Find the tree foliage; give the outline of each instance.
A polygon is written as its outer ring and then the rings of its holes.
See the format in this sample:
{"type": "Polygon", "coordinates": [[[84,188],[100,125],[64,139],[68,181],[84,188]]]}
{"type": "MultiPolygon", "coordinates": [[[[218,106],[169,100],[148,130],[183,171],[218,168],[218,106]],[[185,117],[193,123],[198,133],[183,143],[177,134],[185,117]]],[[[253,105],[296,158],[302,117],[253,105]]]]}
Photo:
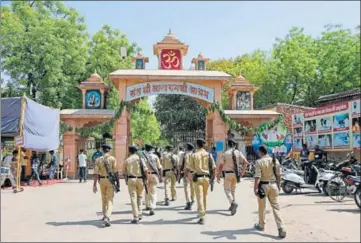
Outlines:
{"type": "MultiPolygon", "coordinates": [[[[160,127],[156,117],[154,114],[148,115],[150,114],[144,114],[137,112],[131,112],[131,130],[133,143],[139,140],[144,144],[146,143],[157,144],[160,138],[161,134],[160,127]]],[[[147,99],[141,99],[137,104],[141,109],[151,111],[149,104],[147,103],[147,99]]]]}
{"type": "Polygon", "coordinates": [[[205,129],[205,112],[202,105],[201,105],[193,98],[188,96],[180,95],[158,95],[154,104],[157,119],[160,123],[163,132],[165,137],[169,138],[173,132],[184,131],[192,131],[201,130],[205,129]]]}

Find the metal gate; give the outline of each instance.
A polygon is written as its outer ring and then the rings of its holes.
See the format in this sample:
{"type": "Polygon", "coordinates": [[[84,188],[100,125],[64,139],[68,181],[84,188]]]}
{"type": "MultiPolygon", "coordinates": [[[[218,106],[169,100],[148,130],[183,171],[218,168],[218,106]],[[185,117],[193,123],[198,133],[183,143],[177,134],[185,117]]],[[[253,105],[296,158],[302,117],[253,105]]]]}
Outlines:
{"type": "Polygon", "coordinates": [[[199,138],[205,138],[205,131],[197,130],[199,131],[185,131],[173,132],[172,135],[171,140],[171,144],[175,147],[179,146],[183,146],[184,144],[189,142],[191,143],[195,143],[198,137],[199,138]]]}

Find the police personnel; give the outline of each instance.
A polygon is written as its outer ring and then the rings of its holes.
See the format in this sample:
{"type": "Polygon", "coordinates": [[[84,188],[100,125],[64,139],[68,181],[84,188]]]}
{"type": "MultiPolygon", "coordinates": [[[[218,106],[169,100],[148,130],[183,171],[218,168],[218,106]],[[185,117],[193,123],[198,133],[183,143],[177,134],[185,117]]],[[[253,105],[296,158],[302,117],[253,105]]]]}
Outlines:
{"type": "Polygon", "coordinates": [[[130,222],[137,225],[142,218],[142,196],[144,188],[143,180],[147,180],[147,178],[143,178],[142,171],[143,170],[145,176],[147,177],[147,168],[144,159],[140,157],[137,153],[137,148],[133,145],[129,147],[129,152],[130,156],[125,160],[123,168],[123,172],[125,177],[126,184],[128,187],[129,195],[130,195],[132,211],[133,215],[133,220],[130,222]]]}
{"type": "Polygon", "coordinates": [[[156,191],[158,183],[162,183],[163,182],[162,175],[162,168],[159,157],[153,153],[151,153],[151,150],[155,148],[151,145],[147,144],[145,144],[145,150],[143,154],[145,158],[146,167],[148,168],[148,194],[146,194],[146,210],[150,210],[150,215],[154,215],[154,211],[156,207],[157,191],[156,191]]]}
{"type": "Polygon", "coordinates": [[[102,147],[104,155],[96,159],[94,167],[94,175],[93,192],[96,193],[97,191],[97,182],[99,181],[102,200],[102,211],[103,215],[102,222],[103,220],[106,227],[111,226],[110,221],[110,217],[112,213],[113,202],[114,194],[114,190],[113,186],[109,180],[108,175],[107,169],[105,164],[108,164],[109,172],[115,174],[118,185],[119,185],[119,178],[116,166],[116,158],[110,155],[111,145],[105,144],[102,147]]]}
{"type": "Polygon", "coordinates": [[[176,201],[176,180],[177,182],[176,174],[174,173],[177,168],[178,164],[177,160],[178,160],[177,156],[172,152],[172,148],[174,148],[170,145],[166,145],[166,152],[163,154],[162,158],[163,174],[164,179],[165,199],[165,206],[169,206],[169,198],[168,189],[170,183],[172,201],[176,201]]]}
{"type": "Polygon", "coordinates": [[[224,190],[230,204],[229,210],[231,211],[231,215],[235,215],[238,205],[235,200],[235,193],[237,181],[236,173],[239,173],[238,169],[240,164],[240,160],[243,161],[241,177],[244,175],[247,165],[247,161],[244,155],[240,151],[236,149],[236,141],[233,139],[229,139],[227,142],[229,149],[223,153],[222,159],[220,160],[218,170],[217,182],[219,182],[222,174],[224,178],[224,190]],[[236,160],[236,164],[237,168],[235,168],[234,163],[234,159],[236,160]]]}
{"type": "Polygon", "coordinates": [[[184,190],[186,201],[186,205],[185,210],[191,210],[195,197],[195,191],[193,179],[192,177],[194,172],[190,170],[190,159],[194,146],[192,143],[187,143],[187,146],[186,151],[181,158],[180,163],[180,170],[183,168],[183,171],[180,171],[180,173],[184,172],[183,182],[184,186],[184,190]],[[187,172],[188,169],[188,174],[187,172]]]}
{"type": "Polygon", "coordinates": [[[281,172],[280,163],[276,159],[274,163],[273,160],[267,153],[267,150],[265,146],[261,145],[258,150],[259,154],[261,158],[256,162],[255,169],[255,173],[254,192],[258,199],[259,211],[259,222],[255,224],[255,228],[260,231],[263,231],[265,226],[265,215],[266,199],[267,197],[273,210],[274,217],[277,225],[280,238],[286,238],[286,230],[285,232],[280,212],[280,206],[278,201],[279,191],[281,180],[281,172]],[[277,176],[275,176],[275,171],[276,173],[277,176]],[[275,170],[273,169],[275,165],[275,170]]]}
{"type": "Polygon", "coordinates": [[[207,196],[208,188],[210,184],[210,169],[214,175],[216,167],[213,158],[210,153],[207,152],[204,148],[206,141],[200,138],[196,140],[197,148],[195,152],[191,154],[189,168],[186,172],[194,171],[193,179],[195,183],[195,192],[196,194],[199,217],[200,218],[198,222],[200,224],[204,224],[204,219],[206,212],[207,200],[207,196]]]}

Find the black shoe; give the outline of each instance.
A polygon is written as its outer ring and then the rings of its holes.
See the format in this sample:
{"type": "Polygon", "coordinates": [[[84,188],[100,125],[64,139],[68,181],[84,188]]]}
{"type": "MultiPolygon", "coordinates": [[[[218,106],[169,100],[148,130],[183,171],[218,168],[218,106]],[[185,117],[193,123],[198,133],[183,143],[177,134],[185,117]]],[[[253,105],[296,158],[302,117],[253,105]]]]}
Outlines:
{"type": "Polygon", "coordinates": [[[146,208],[144,209],[148,211],[152,209],[150,207],[146,207],[146,208]]]}
{"type": "Polygon", "coordinates": [[[231,208],[231,215],[235,215],[237,211],[238,204],[234,202],[233,201],[231,208]]]}
{"type": "Polygon", "coordinates": [[[111,225],[110,221],[108,217],[105,217],[104,222],[104,223],[106,227],[110,227],[111,225]]]}
{"type": "Polygon", "coordinates": [[[197,223],[203,225],[204,225],[204,219],[202,218],[200,218],[197,223]]]}
{"type": "Polygon", "coordinates": [[[176,201],[176,199],[172,198],[171,201],[176,201]]]}
{"type": "Polygon", "coordinates": [[[79,183],[83,182],[81,181],[83,180],[79,180],[79,183]]]}
{"type": "Polygon", "coordinates": [[[232,205],[231,205],[228,210],[229,211],[233,210],[232,209],[232,205]]]}
{"type": "Polygon", "coordinates": [[[169,206],[169,199],[165,199],[165,206],[169,206]]]}
{"type": "Polygon", "coordinates": [[[138,221],[139,219],[139,221],[143,219],[143,216],[141,216],[143,215],[139,216],[138,221]]]}
{"type": "Polygon", "coordinates": [[[138,224],[139,222],[139,220],[137,219],[133,219],[130,223],[134,224],[138,224]]]}
{"type": "Polygon", "coordinates": [[[286,236],[286,231],[284,229],[280,228],[281,229],[278,229],[279,234],[277,235],[281,238],[285,238],[286,236]]]}
{"type": "Polygon", "coordinates": [[[151,216],[155,214],[153,210],[151,208],[149,215],[151,216]]]}
{"type": "Polygon", "coordinates": [[[189,202],[187,202],[186,207],[185,206],[184,210],[191,210],[191,203],[189,202]]]}

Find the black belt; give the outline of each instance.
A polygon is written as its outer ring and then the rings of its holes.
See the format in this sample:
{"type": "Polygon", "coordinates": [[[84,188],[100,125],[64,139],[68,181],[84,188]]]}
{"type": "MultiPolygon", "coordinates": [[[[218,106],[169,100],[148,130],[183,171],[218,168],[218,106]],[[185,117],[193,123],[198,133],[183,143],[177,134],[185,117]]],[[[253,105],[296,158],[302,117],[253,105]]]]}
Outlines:
{"type": "Polygon", "coordinates": [[[136,177],[138,176],[128,176],[128,178],[133,179],[141,179],[144,177],[140,176],[136,177]]]}
{"type": "Polygon", "coordinates": [[[157,174],[157,172],[148,172],[148,174],[157,174]]]}
{"type": "Polygon", "coordinates": [[[231,173],[236,173],[233,171],[221,171],[226,174],[231,173]]]}
{"type": "Polygon", "coordinates": [[[200,178],[208,178],[211,176],[207,174],[195,174],[195,177],[200,178]]]}
{"type": "Polygon", "coordinates": [[[110,178],[107,176],[99,176],[99,178],[103,179],[104,178],[110,178]]]}
{"type": "Polygon", "coordinates": [[[192,174],[195,172],[193,171],[188,172],[192,174]]]}
{"type": "Polygon", "coordinates": [[[261,186],[262,185],[267,185],[265,184],[269,185],[267,184],[277,183],[274,181],[260,181],[261,186]]]}
{"type": "Polygon", "coordinates": [[[170,169],[167,169],[163,170],[163,172],[167,172],[172,170],[170,169]]]}

